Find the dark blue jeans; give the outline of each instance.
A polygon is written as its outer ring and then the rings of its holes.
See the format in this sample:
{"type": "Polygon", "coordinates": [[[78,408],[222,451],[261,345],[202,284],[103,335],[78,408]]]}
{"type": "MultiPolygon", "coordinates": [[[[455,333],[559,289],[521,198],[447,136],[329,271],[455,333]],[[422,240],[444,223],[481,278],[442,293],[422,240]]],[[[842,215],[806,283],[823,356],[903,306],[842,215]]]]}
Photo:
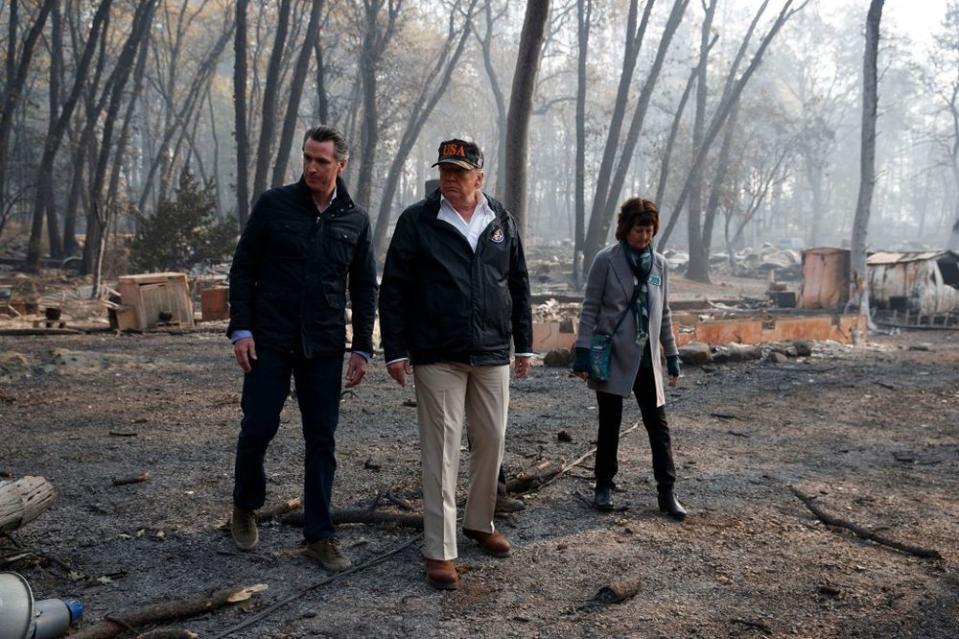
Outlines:
{"type": "Polygon", "coordinates": [[[305,517],[304,535],[307,543],[334,537],[335,532],[330,513],[332,487],[336,467],[334,435],[338,419],[343,358],[339,356],[307,359],[303,356],[261,348],[249,374],[244,377],[242,403],[243,419],[236,449],[234,503],[242,508],[257,510],[264,505],[266,484],[264,458],[268,447],[279,427],[281,411],[289,394],[291,374],[295,381],[296,393],[302,419],[302,428],[305,441],[304,507],[305,517]]]}

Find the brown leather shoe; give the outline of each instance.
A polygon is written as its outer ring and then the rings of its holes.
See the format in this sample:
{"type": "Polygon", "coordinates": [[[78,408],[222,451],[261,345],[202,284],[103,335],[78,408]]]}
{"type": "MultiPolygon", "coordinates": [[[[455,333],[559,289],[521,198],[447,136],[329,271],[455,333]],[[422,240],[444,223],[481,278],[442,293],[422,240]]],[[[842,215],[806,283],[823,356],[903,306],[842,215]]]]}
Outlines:
{"type": "Polygon", "coordinates": [[[503,558],[509,556],[511,551],[511,545],[502,533],[496,531],[489,533],[479,531],[464,529],[463,532],[466,537],[475,540],[478,544],[486,553],[496,557],[503,558]]]}
{"type": "Polygon", "coordinates": [[[459,577],[452,560],[440,560],[426,559],[426,568],[427,580],[429,584],[438,589],[445,590],[452,590],[458,588],[459,577]]]}

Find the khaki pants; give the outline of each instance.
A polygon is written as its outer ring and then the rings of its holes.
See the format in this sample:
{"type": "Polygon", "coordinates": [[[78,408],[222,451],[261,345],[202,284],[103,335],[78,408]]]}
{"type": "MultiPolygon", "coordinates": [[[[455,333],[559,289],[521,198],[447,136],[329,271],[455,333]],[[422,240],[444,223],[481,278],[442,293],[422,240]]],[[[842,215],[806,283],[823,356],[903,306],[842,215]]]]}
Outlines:
{"type": "Polygon", "coordinates": [[[497,490],[497,477],[503,455],[509,393],[509,366],[472,366],[456,362],[414,366],[418,419],[422,460],[424,515],[424,554],[426,558],[448,560],[457,558],[456,490],[464,417],[468,420],[468,432],[471,445],[468,498],[463,525],[464,529],[492,532],[497,490]]]}

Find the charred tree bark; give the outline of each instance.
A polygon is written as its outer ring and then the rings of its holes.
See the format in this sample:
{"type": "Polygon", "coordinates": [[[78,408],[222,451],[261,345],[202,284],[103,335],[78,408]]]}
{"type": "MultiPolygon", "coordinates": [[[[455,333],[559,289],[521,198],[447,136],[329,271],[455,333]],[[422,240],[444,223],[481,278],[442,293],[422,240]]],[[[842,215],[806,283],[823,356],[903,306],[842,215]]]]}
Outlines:
{"type": "Polygon", "coordinates": [[[428,74],[417,99],[410,109],[403,135],[389,168],[375,225],[373,240],[375,255],[385,255],[387,233],[391,216],[392,206],[402,169],[423,127],[446,90],[463,52],[470,32],[473,12],[477,0],[470,0],[465,12],[466,17],[463,25],[458,30],[455,21],[459,5],[450,12],[447,38],[428,74]]]}
{"type": "Polygon", "coordinates": [[[92,298],[98,297],[99,292],[100,269],[106,236],[109,230],[109,208],[105,200],[103,191],[109,159],[113,143],[113,134],[120,108],[124,97],[123,93],[133,69],[137,52],[140,46],[147,46],[150,27],[157,0],[148,0],[139,5],[133,20],[132,31],[124,43],[112,75],[110,100],[100,137],[101,144],[91,191],[92,210],[87,217],[87,240],[84,247],[83,270],[84,274],[93,273],[92,298]]]}
{"type": "Polygon", "coordinates": [[[290,86],[290,94],[271,182],[272,187],[284,183],[298,117],[299,109],[313,48],[310,43],[318,40],[317,36],[319,31],[320,13],[324,0],[311,0],[311,9],[304,42],[301,47],[290,86]]]}
{"type": "MultiPolygon", "coordinates": [[[[51,12],[50,17],[51,26],[50,53],[49,109],[48,134],[55,128],[60,109],[63,69],[63,36],[61,12],[58,4],[51,12]]],[[[52,189],[47,195],[46,211],[47,215],[47,232],[49,253],[52,258],[63,259],[63,241],[60,231],[59,218],[57,214],[55,193],[52,189]]]]}
{"type": "Polygon", "coordinates": [[[47,18],[58,0],[45,0],[41,5],[22,45],[18,56],[16,48],[16,35],[19,19],[18,3],[12,2],[9,27],[10,37],[7,47],[7,80],[4,84],[4,90],[0,107],[0,209],[6,198],[6,152],[13,126],[14,112],[20,103],[36,44],[44,28],[47,18]]]}
{"type": "MultiPolygon", "coordinates": [[[[708,267],[703,247],[701,223],[702,213],[703,164],[691,168],[689,179],[690,186],[688,199],[687,230],[689,257],[686,276],[697,281],[708,282],[708,267]]],[[[708,71],[707,64],[709,39],[716,8],[717,0],[711,0],[705,8],[705,15],[700,36],[700,55],[696,87],[696,106],[692,139],[692,154],[696,153],[703,143],[706,123],[706,106],[708,94],[708,71]]]]}
{"type": "Polygon", "coordinates": [[[503,176],[506,181],[503,191],[503,202],[515,219],[520,233],[525,236],[527,221],[526,213],[528,138],[534,88],[543,46],[550,4],[549,0],[528,0],[513,79],[507,121],[507,146],[503,176]]]}
{"type": "Polygon", "coordinates": [[[316,119],[317,123],[327,124],[330,120],[329,106],[329,102],[326,89],[326,70],[321,39],[318,36],[314,41],[314,46],[316,62],[316,119]]]}
{"type": "Polygon", "coordinates": [[[506,5],[495,16],[492,9],[492,0],[485,2],[485,32],[481,35],[477,32],[474,24],[473,30],[480,44],[484,66],[496,108],[496,138],[497,142],[494,167],[486,166],[486,174],[488,179],[493,174],[493,181],[489,190],[499,199],[503,199],[503,194],[506,145],[507,115],[507,105],[494,64],[492,50],[492,42],[494,27],[497,21],[505,15],[506,5]]]}
{"type": "Polygon", "coordinates": [[[112,0],[104,0],[99,6],[92,20],[90,33],[74,75],[74,83],[70,93],[64,103],[55,126],[47,137],[38,167],[35,182],[36,193],[34,198],[33,217],[26,261],[28,270],[38,271],[40,266],[44,213],[48,203],[48,194],[53,188],[53,165],[56,153],[60,146],[75,107],[86,81],[93,54],[104,35],[112,0]]]}
{"type": "Polygon", "coordinates": [[[575,217],[574,226],[573,279],[576,288],[580,287],[584,266],[582,256],[585,239],[585,180],[586,112],[587,72],[588,51],[592,12],[592,0],[577,0],[577,11],[578,56],[577,61],[577,87],[575,121],[576,137],[574,212],[575,217]]]}
{"type": "Polygon", "coordinates": [[[851,239],[850,302],[858,301],[859,309],[869,323],[869,303],[866,260],[866,241],[873,194],[876,180],[875,169],[875,152],[878,103],[878,75],[877,68],[881,18],[884,0],[871,0],[866,20],[865,47],[863,66],[863,98],[860,165],[861,177],[851,239]]]}
{"type": "Polygon", "coordinates": [[[364,31],[359,68],[363,112],[361,124],[361,151],[355,196],[358,203],[365,207],[370,207],[372,192],[372,178],[379,135],[379,116],[377,102],[377,75],[380,62],[394,34],[396,24],[402,5],[402,0],[363,0],[364,10],[361,17],[364,31]],[[385,25],[381,25],[381,14],[385,7],[385,25]]]}
{"type": "MultiPolygon", "coordinates": [[[[615,210],[627,176],[650,102],[672,40],[682,20],[690,0],[675,0],[660,40],[655,58],[640,93],[620,155],[619,161],[608,191],[600,220],[601,229],[598,237],[601,243],[608,234],[615,210]]],[[[590,261],[595,255],[595,251],[589,254],[590,261]]],[[[595,248],[597,252],[601,244],[595,248]]]]}
{"type": "Polygon", "coordinates": [[[616,153],[620,146],[620,137],[636,63],[655,0],[648,0],[637,30],[638,10],[638,0],[631,0],[628,14],[624,50],[623,65],[600,166],[597,176],[592,207],[584,244],[584,253],[583,266],[585,270],[605,242],[606,236],[603,232],[603,215],[608,195],[616,153]]]}
{"type": "Polygon", "coordinates": [[[275,37],[268,65],[266,83],[263,94],[262,115],[257,151],[253,190],[254,200],[266,189],[268,174],[273,147],[273,139],[276,122],[283,57],[289,25],[292,0],[280,0],[275,37]]]}
{"type": "Polygon", "coordinates": [[[236,188],[237,194],[237,218],[240,229],[244,228],[248,219],[250,206],[249,187],[249,142],[247,120],[247,95],[246,91],[247,65],[247,0],[236,0],[236,27],[234,38],[235,59],[233,80],[234,88],[234,108],[235,112],[234,131],[236,142],[237,180],[236,188]]]}

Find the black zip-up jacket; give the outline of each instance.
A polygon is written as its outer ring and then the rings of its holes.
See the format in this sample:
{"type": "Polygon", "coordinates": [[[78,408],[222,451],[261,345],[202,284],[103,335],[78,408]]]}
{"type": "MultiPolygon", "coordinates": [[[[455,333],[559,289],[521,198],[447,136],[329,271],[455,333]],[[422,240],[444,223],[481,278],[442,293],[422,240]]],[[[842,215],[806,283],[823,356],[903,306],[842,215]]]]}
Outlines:
{"type": "Polygon", "coordinates": [[[514,220],[500,203],[486,196],[496,217],[482,233],[475,252],[457,229],[438,219],[441,195],[436,191],[426,199],[407,208],[398,220],[387,255],[382,281],[379,308],[382,340],[386,362],[410,356],[413,365],[443,362],[461,362],[476,365],[493,365],[509,363],[511,336],[517,353],[532,352],[532,323],[528,275],[522,245],[514,220]]]}
{"type": "Polygon", "coordinates": [[[338,177],[336,197],[326,211],[320,215],[302,176],[299,182],[268,190],[259,197],[236,249],[230,272],[230,322],[227,334],[243,329],[252,331],[256,346],[291,352],[301,349],[305,357],[342,355],[345,349],[345,317],[347,281],[352,306],[353,350],[371,353],[377,285],[368,214],[351,200],[344,183],[338,177]]]}

